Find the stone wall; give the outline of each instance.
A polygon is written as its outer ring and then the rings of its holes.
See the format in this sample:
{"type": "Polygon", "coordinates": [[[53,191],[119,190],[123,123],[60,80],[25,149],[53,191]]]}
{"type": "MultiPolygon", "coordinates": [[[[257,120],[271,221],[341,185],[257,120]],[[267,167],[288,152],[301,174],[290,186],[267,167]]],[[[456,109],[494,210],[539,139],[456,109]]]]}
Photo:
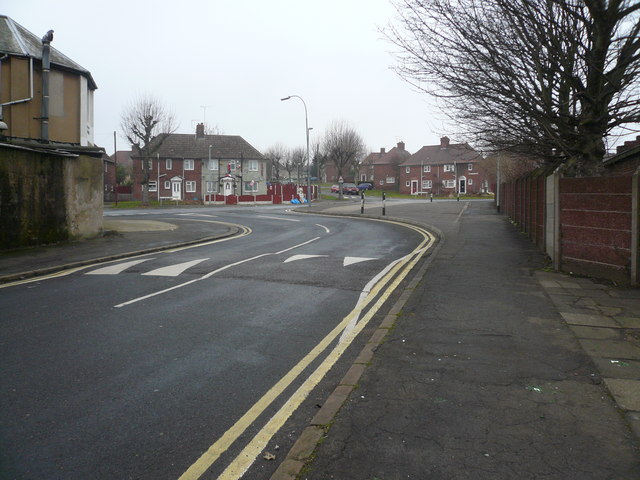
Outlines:
{"type": "Polygon", "coordinates": [[[93,237],[101,234],[103,209],[103,181],[102,150],[98,148],[48,145],[25,143],[0,143],[0,249],[4,250],[93,237]]]}

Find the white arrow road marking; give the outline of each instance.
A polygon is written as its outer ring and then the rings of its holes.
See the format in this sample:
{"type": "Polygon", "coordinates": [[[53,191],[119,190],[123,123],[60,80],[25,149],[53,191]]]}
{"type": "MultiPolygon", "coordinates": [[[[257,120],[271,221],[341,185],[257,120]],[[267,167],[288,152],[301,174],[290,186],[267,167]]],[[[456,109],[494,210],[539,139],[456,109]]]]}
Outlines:
{"type": "Polygon", "coordinates": [[[377,258],[356,257],[345,257],[344,260],[343,266],[347,266],[353,264],[361,262],[373,260],[377,260],[377,258]]]}
{"type": "Polygon", "coordinates": [[[283,262],[284,263],[292,262],[294,261],[307,259],[311,258],[322,257],[326,257],[329,255],[295,255],[291,257],[290,257],[283,262]]]}
{"type": "Polygon", "coordinates": [[[100,268],[86,273],[88,275],[116,275],[133,266],[149,260],[153,260],[153,258],[146,258],[144,259],[135,260],[115,265],[100,268]]]}
{"type": "Polygon", "coordinates": [[[324,229],[325,229],[326,233],[330,233],[329,227],[328,229],[326,226],[320,224],[316,224],[316,226],[318,226],[324,229]]]}
{"type": "Polygon", "coordinates": [[[182,263],[160,268],[144,273],[142,275],[155,276],[161,276],[174,277],[179,275],[189,268],[208,259],[209,258],[204,258],[182,263]]]}
{"type": "Polygon", "coordinates": [[[258,215],[258,217],[263,218],[269,219],[286,221],[295,222],[300,222],[300,220],[287,218],[278,217],[262,215],[258,215]]]}

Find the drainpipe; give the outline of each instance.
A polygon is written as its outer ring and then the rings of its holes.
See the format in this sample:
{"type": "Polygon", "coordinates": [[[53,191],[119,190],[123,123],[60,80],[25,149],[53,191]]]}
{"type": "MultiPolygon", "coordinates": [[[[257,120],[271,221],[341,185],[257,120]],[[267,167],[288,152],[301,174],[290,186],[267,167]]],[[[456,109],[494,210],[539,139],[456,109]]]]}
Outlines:
{"type": "Polygon", "coordinates": [[[49,139],[49,82],[50,60],[50,43],[53,39],[53,30],[49,30],[42,38],[42,79],[43,91],[42,95],[41,136],[43,140],[48,141],[49,139]]]}

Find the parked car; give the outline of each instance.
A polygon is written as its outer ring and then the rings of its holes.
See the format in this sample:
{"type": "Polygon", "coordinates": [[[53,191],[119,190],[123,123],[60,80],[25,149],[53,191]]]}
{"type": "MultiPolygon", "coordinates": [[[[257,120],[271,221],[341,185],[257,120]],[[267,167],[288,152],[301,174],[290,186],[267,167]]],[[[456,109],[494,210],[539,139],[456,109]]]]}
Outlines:
{"type": "MultiPolygon", "coordinates": [[[[342,193],[346,195],[351,194],[356,194],[360,193],[358,188],[355,184],[351,183],[343,183],[342,186],[342,193]]],[[[332,185],[331,190],[330,188],[331,193],[338,193],[339,189],[339,185],[335,184],[337,185],[332,185]]]]}
{"type": "Polygon", "coordinates": [[[373,189],[373,184],[367,182],[363,182],[358,185],[358,189],[361,190],[369,190],[373,189]]]}
{"type": "Polygon", "coordinates": [[[343,182],[342,187],[343,194],[355,194],[355,195],[359,194],[359,190],[357,186],[353,183],[344,183],[343,182]]]}

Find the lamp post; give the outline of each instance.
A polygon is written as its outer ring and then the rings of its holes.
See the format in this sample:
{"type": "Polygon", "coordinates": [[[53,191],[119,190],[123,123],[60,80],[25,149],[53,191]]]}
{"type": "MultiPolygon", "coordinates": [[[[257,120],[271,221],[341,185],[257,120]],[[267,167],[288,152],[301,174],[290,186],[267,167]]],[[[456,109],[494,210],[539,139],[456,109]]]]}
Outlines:
{"type": "Polygon", "coordinates": [[[308,186],[307,194],[307,198],[308,206],[311,207],[311,199],[312,195],[311,190],[311,183],[310,179],[311,175],[311,170],[309,150],[309,135],[308,118],[307,107],[305,102],[301,96],[295,95],[291,95],[280,99],[281,101],[285,101],[293,98],[297,98],[301,100],[304,106],[305,114],[305,122],[306,144],[306,151],[308,172],[307,179],[307,188],[308,186]]]}

